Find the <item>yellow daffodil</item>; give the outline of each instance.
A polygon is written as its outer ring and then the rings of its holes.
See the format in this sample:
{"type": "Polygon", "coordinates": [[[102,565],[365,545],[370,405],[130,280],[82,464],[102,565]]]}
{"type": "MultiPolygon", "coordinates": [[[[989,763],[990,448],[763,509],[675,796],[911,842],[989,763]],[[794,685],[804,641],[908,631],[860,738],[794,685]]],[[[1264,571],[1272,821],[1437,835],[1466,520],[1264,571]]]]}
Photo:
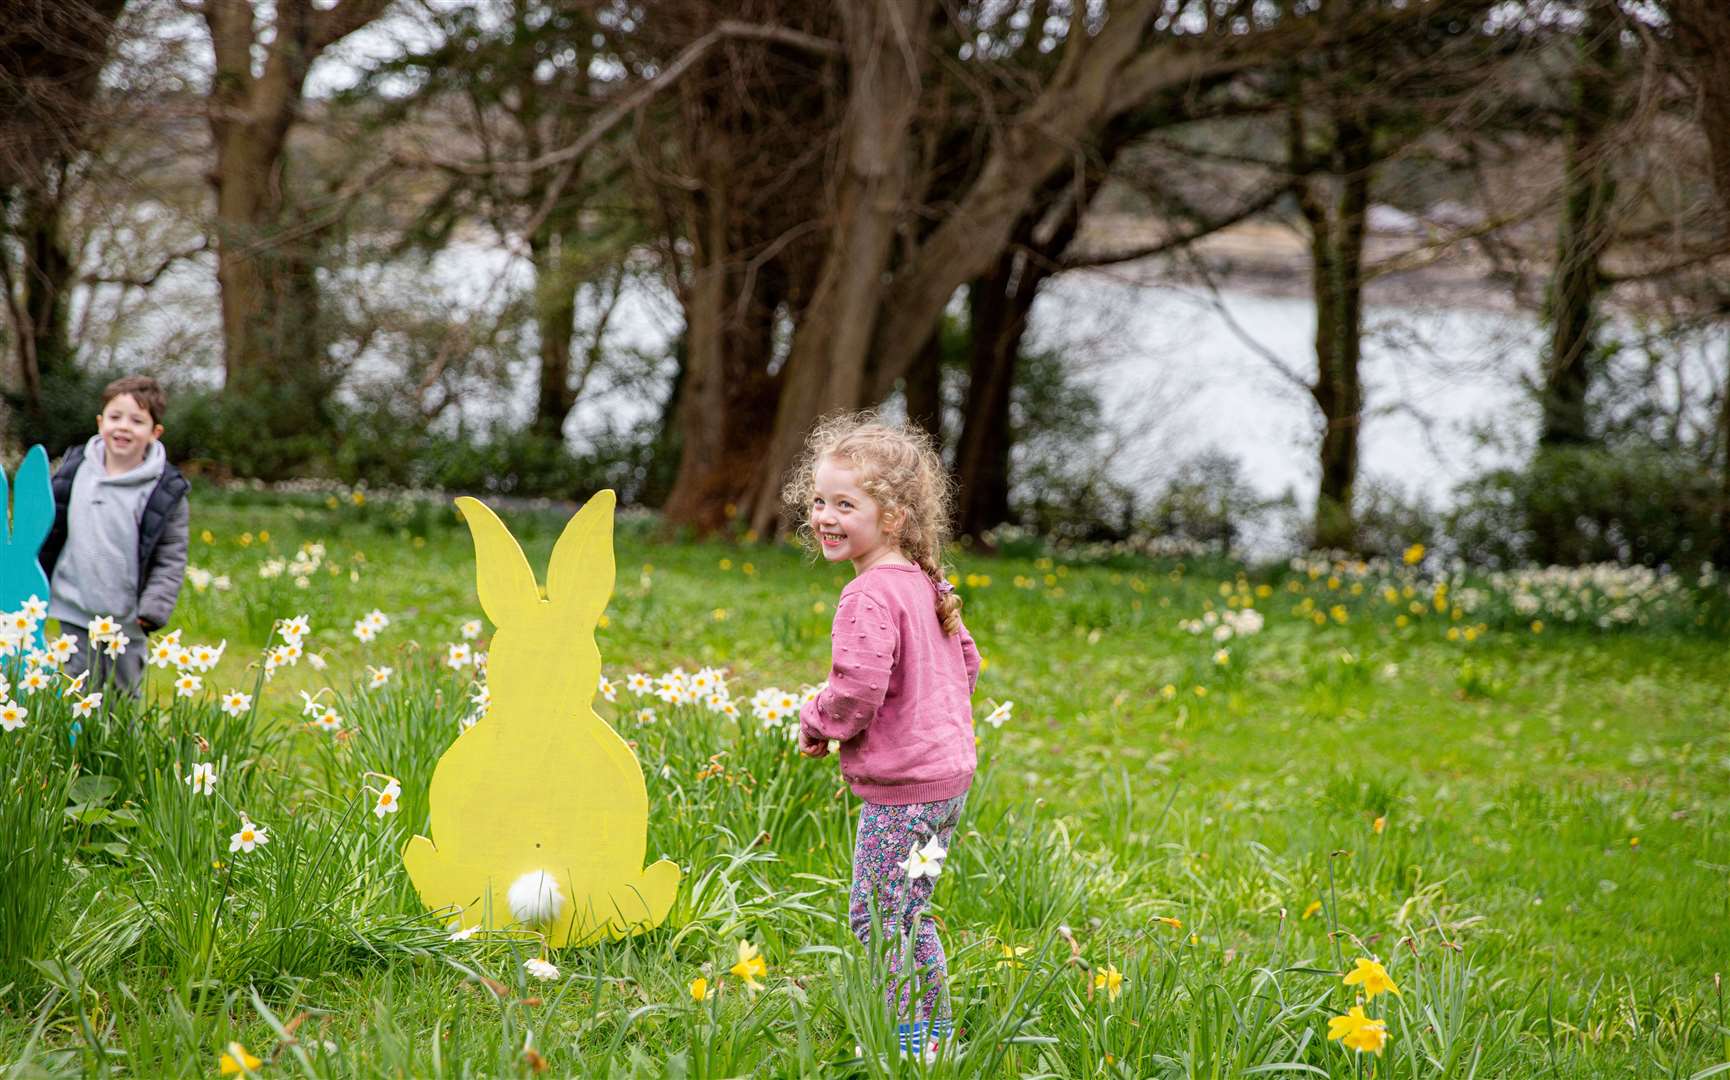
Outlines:
{"type": "Polygon", "coordinates": [[[1095,973],[1094,982],[1095,989],[1105,989],[1109,1000],[1116,1001],[1127,981],[1114,965],[1108,965],[1104,969],[1095,973]]]}
{"type": "Polygon", "coordinates": [[[1024,966],[1019,959],[1031,950],[1026,946],[1011,946],[1006,943],[1000,943],[1000,954],[1002,958],[998,961],[996,966],[1000,969],[1007,968],[1019,968],[1024,966]]]}
{"type": "Polygon", "coordinates": [[[1387,1033],[1385,1021],[1367,1017],[1361,1006],[1352,1006],[1347,1015],[1330,1018],[1328,1039],[1341,1041],[1343,1046],[1361,1053],[1366,1052],[1380,1054],[1386,1043],[1387,1033]]]}
{"type": "Polygon", "coordinates": [[[247,1051],[245,1047],[237,1042],[231,1042],[219,1058],[219,1073],[224,1076],[229,1076],[244,1073],[250,1074],[262,1066],[262,1061],[247,1051]]]}
{"type": "Polygon", "coordinates": [[[1421,543],[1415,543],[1403,551],[1403,560],[1406,565],[1411,566],[1421,562],[1426,552],[1425,546],[1421,543]]]}
{"type": "Polygon", "coordinates": [[[1175,917],[1164,916],[1155,918],[1157,922],[1174,929],[1182,929],[1183,923],[1175,917]]]}
{"type": "Polygon", "coordinates": [[[1360,957],[1355,960],[1355,969],[1344,976],[1343,981],[1345,985],[1361,985],[1367,998],[1372,1000],[1381,993],[1391,991],[1398,996],[1402,996],[1398,988],[1380,963],[1370,958],[1360,957]]]}
{"type": "Polygon", "coordinates": [[[708,997],[709,985],[706,978],[700,976],[689,983],[688,989],[693,1001],[700,1004],[708,997]]]}
{"type": "Polygon", "coordinates": [[[759,949],[749,941],[741,940],[738,944],[738,960],[730,969],[731,973],[745,981],[747,988],[754,992],[762,988],[759,979],[767,973],[766,963],[760,955],[759,949]]]}
{"type": "Polygon", "coordinates": [[[1330,1018],[1327,1038],[1331,1041],[1342,1040],[1351,1036],[1364,1027],[1378,1022],[1366,1016],[1362,1006],[1353,1006],[1346,1015],[1330,1018]]]}
{"type": "Polygon", "coordinates": [[[1305,908],[1301,918],[1306,920],[1318,914],[1322,909],[1322,902],[1318,899],[1310,902],[1305,908]]]}
{"type": "Polygon", "coordinates": [[[1358,1052],[1380,1054],[1385,1046],[1387,1038],[1387,1030],[1385,1022],[1377,1019],[1361,1026],[1343,1039],[1343,1045],[1358,1052]]]}
{"type": "Polygon", "coordinates": [[[1380,834],[1384,832],[1386,825],[1386,816],[1378,816],[1373,820],[1372,827],[1374,832],[1380,834]]]}

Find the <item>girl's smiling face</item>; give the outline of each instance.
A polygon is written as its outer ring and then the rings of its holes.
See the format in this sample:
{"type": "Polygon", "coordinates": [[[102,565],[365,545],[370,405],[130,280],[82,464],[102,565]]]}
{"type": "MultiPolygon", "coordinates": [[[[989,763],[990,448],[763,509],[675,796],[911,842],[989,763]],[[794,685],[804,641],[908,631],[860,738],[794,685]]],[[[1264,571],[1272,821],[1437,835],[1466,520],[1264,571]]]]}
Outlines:
{"type": "Polygon", "coordinates": [[[881,505],[864,492],[852,467],[845,461],[826,457],[819,460],[814,471],[809,522],[825,559],[831,562],[851,560],[858,573],[885,560],[906,561],[900,555],[892,534],[886,530],[881,505]]]}

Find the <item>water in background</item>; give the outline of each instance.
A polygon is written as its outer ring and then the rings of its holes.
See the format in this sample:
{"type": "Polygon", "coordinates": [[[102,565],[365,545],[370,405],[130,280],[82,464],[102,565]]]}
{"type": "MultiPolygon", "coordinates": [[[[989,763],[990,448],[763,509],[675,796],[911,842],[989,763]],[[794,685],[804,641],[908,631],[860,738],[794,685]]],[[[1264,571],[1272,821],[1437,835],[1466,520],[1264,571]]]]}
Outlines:
{"type": "MultiPolygon", "coordinates": [[[[1045,286],[1032,312],[1031,347],[1061,349],[1103,398],[1111,421],[1094,448],[1114,477],[1144,490],[1175,474],[1197,453],[1215,449],[1240,459],[1246,479],[1264,495],[1294,494],[1301,513],[1313,504],[1320,420],[1302,382],[1313,377],[1313,307],[1309,300],[1227,289],[1217,295],[1156,280],[1148,268],[1066,274],[1045,286]]],[[[1362,474],[1444,506],[1458,482],[1529,453],[1537,419],[1520,380],[1535,369],[1543,332],[1529,315],[1480,309],[1371,305],[1363,369],[1366,406],[1361,445],[1362,474]]],[[[113,321],[127,331],[103,343],[103,360],[119,366],[163,370],[215,384],[221,377],[214,268],[208,259],[178,265],[149,295],[132,294],[119,320],[112,289],[83,294],[76,319],[88,308],[87,326],[113,321]]],[[[674,300],[647,274],[628,285],[607,327],[605,346],[644,357],[629,376],[609,374],[590,384],[565,430],[577,444],[657,415],[672,368],[666,351],[681,322],[674,300]]],[[[362,292],[375,304],[395,299],[482,318],[526,287],[525,266],[495,244],[453,244],[423,265],[404,262],[354,272],[326,290],[332,304],[362,292]]],[[[473,430],[493,419],[523,422],[532,410],[535,381],[530,360],[509,364],[509,386],[503,395],[485,381],[466,387],[454,412],[441,419],[473,430]]],[[[351,384],[401,378],[385,350],[377,346],[353,360],[351,384]]],[[[1257,537],[1250,547],[1267,548],[1283,538],[1257,537]]],[[[517,354],[533,357],[533,340],[518,343],[517,354]]]]}

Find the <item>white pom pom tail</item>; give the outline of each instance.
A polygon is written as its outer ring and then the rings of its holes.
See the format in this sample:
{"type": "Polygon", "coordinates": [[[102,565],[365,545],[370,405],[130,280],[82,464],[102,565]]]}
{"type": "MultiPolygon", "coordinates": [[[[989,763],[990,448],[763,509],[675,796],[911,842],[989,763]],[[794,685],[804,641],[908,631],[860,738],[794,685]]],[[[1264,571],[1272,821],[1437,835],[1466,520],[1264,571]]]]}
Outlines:
{"type": "Polygon", "coordinates": [[[519,924],[538,926],[553,922],[565,904],[556,879],[550,872],[539,870],[522,875],[509,887],[507,899],[513,917],[519,924]]]}

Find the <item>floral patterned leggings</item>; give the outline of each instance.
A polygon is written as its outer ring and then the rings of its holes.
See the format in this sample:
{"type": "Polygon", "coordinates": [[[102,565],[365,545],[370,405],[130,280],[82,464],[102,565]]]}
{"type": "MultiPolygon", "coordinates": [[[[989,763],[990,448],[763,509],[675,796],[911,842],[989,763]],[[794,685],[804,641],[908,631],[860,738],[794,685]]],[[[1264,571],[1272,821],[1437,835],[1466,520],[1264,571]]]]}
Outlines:
{"type": "MultiPolygon", "coordinates": [[[[873,904],[885,937],[889,939],[888,964],[893,977],[885,996],[899,1018],[907,1019],[912,979],[899,977],[908,933],[930,898],[936,881],[926,875],[911,881],[903,864],[912,850],[922,846],[933,836],[947,850],[967,797],[965,793],[944,801],[901,805],[882,805],[866,802],[861,806],[854,860],[849,916],[852,929],[863,945],[870,946],[873,904]]],[[[919,918],[912,954],[928,989],[919,1004],[916,1020],[948,1022],[948,996],[943,992],[947,974],[946,956],[932,920],[919,918]]]]}

